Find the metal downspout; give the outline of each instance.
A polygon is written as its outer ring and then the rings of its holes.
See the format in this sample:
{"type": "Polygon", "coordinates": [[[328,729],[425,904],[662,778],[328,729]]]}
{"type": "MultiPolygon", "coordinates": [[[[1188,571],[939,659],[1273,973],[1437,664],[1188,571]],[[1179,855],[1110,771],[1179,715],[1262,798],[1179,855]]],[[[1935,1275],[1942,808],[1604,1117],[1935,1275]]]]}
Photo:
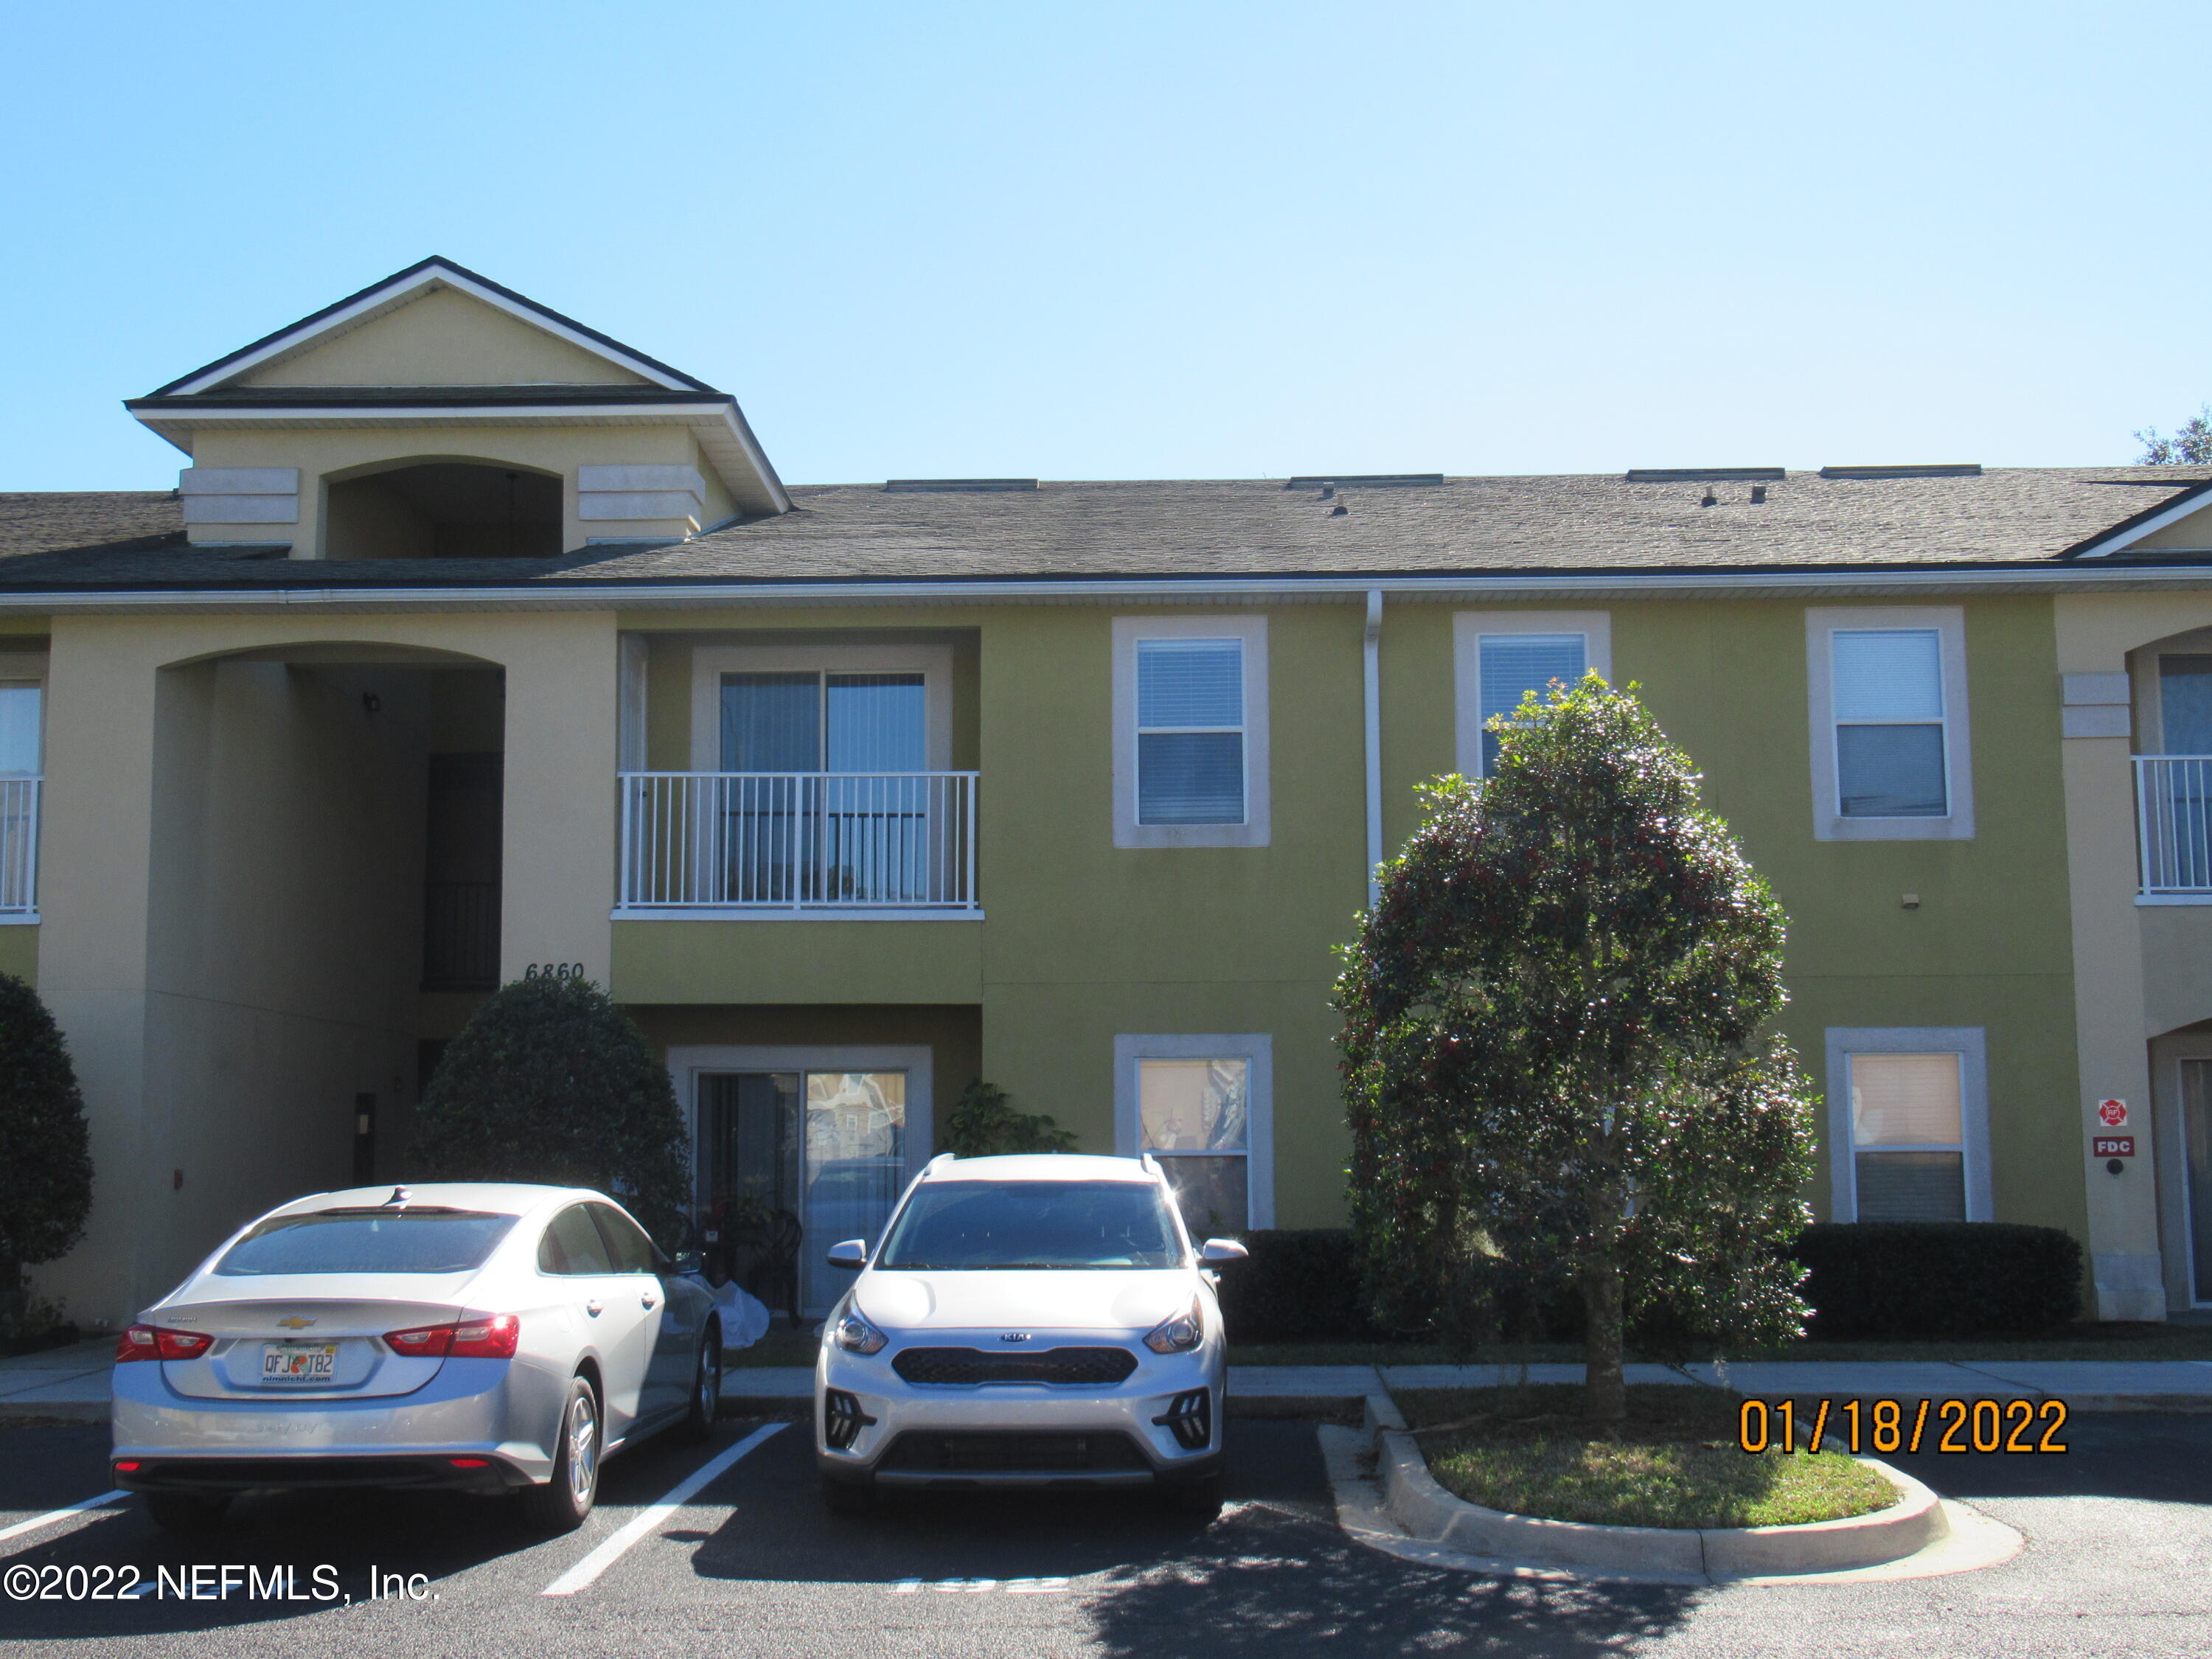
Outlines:
{"type": "Polygon", "coordinates": [[[1380,588],[1368,591],[1364,647],[1364,692],[1366,832],[1368,872],[1368,908],[1370,915],[1379,904],[1379,866],[1383,859],[1382,793],[1381,721],[1379,701],[1379,649],[1384,598],[1380,588]]]}

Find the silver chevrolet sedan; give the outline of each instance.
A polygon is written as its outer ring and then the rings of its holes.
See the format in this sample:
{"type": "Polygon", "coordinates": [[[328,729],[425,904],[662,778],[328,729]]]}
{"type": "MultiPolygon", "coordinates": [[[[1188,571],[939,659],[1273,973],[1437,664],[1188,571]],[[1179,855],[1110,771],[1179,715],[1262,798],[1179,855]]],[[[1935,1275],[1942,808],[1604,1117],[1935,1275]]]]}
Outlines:
{"type": "Polygon", "coordinates": [[[713,1297],[703,1285],[679,1275],[622,1206],[592,1190],[518,1184],[459,1183],[352,1189],[301,1198],[246,1226],[118,1338],[112,1385],[112,1467],[117,1486],[142,1492],[156,1522],[177,1531],[219,1522],[233,1496],[252,1490],[345,1486],[427,1487],[514,1493],[541,1527],[572,1530],[593,1506],[601,1459],[665,1426],[710,1436],[720,1389],[721,1337],[713,1297]]]}
{"type": "Polygon", "coordinates": [[[1209,1516],[1220,1508],[1226,1341],[1211,1269],[1247,1254],[1237,1241],[1217,1238],[1193,1248],[1165,1176],[1153,1159],[1053,1154],[934,1159],[908,1188],[872,1255],[863,1239],[834,1245],[829,1261],[860,1272],[825,1327],[816,1372],[816,1458],[830,1510],[845,1514],[866,1507],[874,1490],[893,1487],[1156,1486],[1183,1509],[1209,1516]]]}

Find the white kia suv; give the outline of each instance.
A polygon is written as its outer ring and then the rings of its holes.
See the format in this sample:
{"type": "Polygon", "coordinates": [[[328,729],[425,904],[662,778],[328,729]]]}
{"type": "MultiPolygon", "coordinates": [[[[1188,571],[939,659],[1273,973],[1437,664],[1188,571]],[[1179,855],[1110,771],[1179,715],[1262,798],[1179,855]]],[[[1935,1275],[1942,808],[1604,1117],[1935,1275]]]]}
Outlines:
{"type": "Polygon", "coordinates": [[[957,1159],[940,1155],[908,1187],[872,1256],[860,1239],[833,1246],[830,1262],[860,1273],[824,1325],[814,1389],[817,1462],[833,1512],[863,1509],[875,1487],[1157,1486],[1193,1512],[1215,1514],[1220,1506],[1226,1345],[1210,1265],[1243,1257],[1241,1243],[1215,1239],[1194,1250],[1166,1180],[1153,1160],[1060,1154],[957,1159]]]}

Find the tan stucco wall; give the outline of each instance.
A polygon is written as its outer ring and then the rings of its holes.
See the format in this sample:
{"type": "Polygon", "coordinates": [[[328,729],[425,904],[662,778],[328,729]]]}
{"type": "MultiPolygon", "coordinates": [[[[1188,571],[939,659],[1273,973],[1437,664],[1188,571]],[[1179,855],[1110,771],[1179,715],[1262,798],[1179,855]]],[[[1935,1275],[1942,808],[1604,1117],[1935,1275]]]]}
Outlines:
{"type": "MultiPolygon", "coordinates": [[[[611,523],[577,517],[577,468],[586,465],[638,464],[704,466],[696,441],[687,428],[669,426],[434,426],[363,429],[206,430],[195,434],[193,465],[204,468],[296,466],[301,473],[300,520],[295,525],[194,525],[190,531],[194,542],[291,542],[293,558],[322,558],[329,475],[356,476],[379,467],[433,460],[519,465],[558,475],[563,479],[562,547],[581,549],[587,537],[650,534],[678,538],[690,532],[681,520],[611,523]]],[[[726,491],[719,497],[726,517],[726,491]]]]}
{"type": "MultiPolygon", "coordinates": [[[[2091,1199],[2091,1234],[2106,1303],[2134,1310],[2128,1316],[2158,1318],[2166,1305],[2188,1305],[2185,1263],[2176,1253],[2178,1218],[2168,1217],[2163,1253],[2155,1173],[2185,1156],[2181,1146],[2166,1145],[2154,1112],[2147,1038],[2212,1016],[2212,907],[2139,907],[2135,788],[2129,738],[2069,738],[2063,744],[2077,1004],[2082,1054],[2078,1089],[2081,1158],[2091,1199]],[[2087,1153],[2096,1102],[2108,1096],[2127,1099],[2138,1154],[2120,1177],[2111,1176],[2087,1153]]],[[[2059,670],[2069,673],[2124,673],[2130,651],[2212,623],[2212,593],[2164,592],[2069,596],[2055,601],[2059,670]]]]}
{"type": "MultiPolygon", "coordinates": [[[[321,644],[373,659],[382,647],[415,647],[477,657],[505,669],[507,759],[501,977],[516,977],[532,962],[580,962],[594,979],[609,974],[607,902],[613,884],[616,641],[611,614],[478,617],[161,617],[58,620],[54,629],[42,890],[41,985],[76,1054],[92,1120],[99,1189],[87,1242],[40,1279],[85,1318],[124,1318],[167,1287],[176,1268],[252,1212],[221,1188],[170,1229],[149,1223],[168,1195],[175,1127],[238,1122],[240,1075],[271,1101],[293,1098],[311,1051],[330,1065],[367,1063],[345,1021],[380,1030],[398,1018],[363,1016],[348,957],[357,939],[325,936],[301,946],[321,899],[283,885],[311,878],[317,859],[294,847],[283,860],[221,861],[215,896],[185,890],[191,836],[178,827],[176,803],[193,788],[227,828],[210,848],[250,847],[263,820],[332,836],[365,766],[339,761],[317,737],[319,721],[343,720],[343,702],[317,714],[314,698],[287,696],[271,711],[264,664],[237,679],[236,696],[215,695],[223,678],[198,665],[221,653],[321,644]],[[295,792],[262,800],[254,767],[281,761],[295,792]],[[236,1009],[201,983],[216,970],[250,976],[236,1009]],[[247,744],[218,767],[193,759],[194,731],[216,746],[247,744]],[[270,964],[319,963],[307,984],[291,985],[270,964]],[[248,739],[256,731],[276,749],[257,757],[248,739]],[[181,921],[205,903],[204,932],[181,921]],[[203,958],[235,945],[240,961],[203,958]]],[[[188,1168],[185,1193],[196,1206],[208,1188],[188,1168]]],[[[198,1164],[227,1156],[212,1144],[198,1164]]]]}
{"type": "Polygon", "coordinates": [[[255,386],[383,386],[542,384],[651,385],[644,377],[453,289],[437,289],[384,315],[240,376],[239,384],[255,386]]]}

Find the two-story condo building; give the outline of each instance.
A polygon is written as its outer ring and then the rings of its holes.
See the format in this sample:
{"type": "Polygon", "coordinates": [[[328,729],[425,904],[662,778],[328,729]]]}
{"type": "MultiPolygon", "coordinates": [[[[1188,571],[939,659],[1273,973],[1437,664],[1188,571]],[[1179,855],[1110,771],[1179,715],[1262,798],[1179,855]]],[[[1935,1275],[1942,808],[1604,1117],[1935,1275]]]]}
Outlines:
{"type": "MultiPolygon", "coordinates": [[[[2212,484],[2193,469],[1844,466],[1523,477],[1393,477],[1069,483],[992,478],[785,486],[731,396],[445,261],[430,259],[125,405],[189,458],[175,492],[0,496],[0,968],[33,978],[67,1030],[93,1115],[99,1195],[84,1244],[38,1277],[80,1317],[119,1321],[159,1294],[239,1220],[297,1192],[407,1175],[410,1109],[439,1047],[501,980],[564,967],[605,983],[665,1053],[693,1130],[702,1213],[746,1194],[790,1212],[823,1244],[875,1224],[963,1087],[980,1076],[1076,1130],[1085,1150],[1162,1154],[1194,1210],[1225,1229],[1340,1223],[1345,1152],[1329,985],[1376,862],[1413,828],[1417,781],[1487,764],[1483,721],[1534,686],[1590,668],[1639,686],[1790,910],[1788,1030],[1825,1085],[1822,1216],[2006,1219],[2066,1227],[2092,1251],[2098,1316],[2156,1319],[2212,1297],[2212,484]]],[[[830,1270],[809,1267],[805,1300],[826,1304],[830,1270]]]]}

